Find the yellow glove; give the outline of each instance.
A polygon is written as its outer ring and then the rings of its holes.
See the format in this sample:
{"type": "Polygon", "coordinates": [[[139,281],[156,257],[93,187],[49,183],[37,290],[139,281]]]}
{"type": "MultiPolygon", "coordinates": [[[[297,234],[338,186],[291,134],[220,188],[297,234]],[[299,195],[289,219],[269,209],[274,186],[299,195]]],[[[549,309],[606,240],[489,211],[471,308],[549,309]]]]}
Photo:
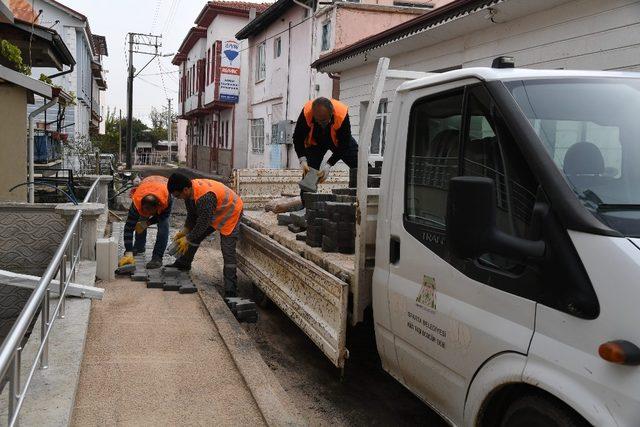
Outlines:
{"type": "Polygon", "coordinates": [[[182,255],[185,255],[188,249],[189,245],[188,241],[186,237],[187,236],[183,236],[176,240],[176,242],[178,246],[178,253],[182,255]]]}
{"type": "Polygon", "coordinates": [[[189,230],[188,228],[184,227],[179,232],[174,235],[173,240],[174,241],[176,241],[180,239],[188,234],[189,230]]]}
{"type": "Polygon", "coordinates": [[[135,233],[137,234],[141,234],[147,229],[149,225],[147,221],[140,221],[136,223],[135,229],[135,233]]]}
{"type": "Polygon", "coordinates": [[[120,258],[118,265],[120,267],[122,267],[128,265],[135,264],[135,260],[133,254],[133,252],[125,252],[124,256],[120,258]]]}

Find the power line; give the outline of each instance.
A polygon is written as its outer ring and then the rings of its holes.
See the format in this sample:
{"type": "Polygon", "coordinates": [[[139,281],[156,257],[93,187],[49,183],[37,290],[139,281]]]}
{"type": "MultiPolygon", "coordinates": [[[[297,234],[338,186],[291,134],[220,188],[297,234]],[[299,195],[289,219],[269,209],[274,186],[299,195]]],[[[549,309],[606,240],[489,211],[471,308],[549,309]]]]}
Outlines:
{"type": "Polygon", "coordinates": [[[181,70],[176,70],[174,71],[164,71],[157,73],[140,74],[140,76],[146,77],[149,76],[168,75],[177,73],[181,70]]]}
{"type": "Polygon", "coordinates": [[[157,59],[158,68],[161,73],[160,75],[161,79],[162,85],[165,95],[166,98],[169,98],[169,96],[167,92],[167,90],[164,79],[164,74],[163,76],[162,71],[160,63],[160,59],[158,56],[157,59]]]}
{"type": "Polygon", "coordinates": [[[156,4],[155,8],[154,15],[151,28],[150,33],[153,33],[156,26],[159,14],[160,7],[162,3],[162,0],[156,0],[156,4]]]}
{"type": "MultiPolygon", "coordinates": [[[[162,86],[158,85],[159,84],[154,83],[142,78],[139,74],[136,78],[152,86],[162,89],[162,86]]],[[[175,93],[179,93],[178,92],[172,89],[165,89],[167,90],[175,93]]]]}

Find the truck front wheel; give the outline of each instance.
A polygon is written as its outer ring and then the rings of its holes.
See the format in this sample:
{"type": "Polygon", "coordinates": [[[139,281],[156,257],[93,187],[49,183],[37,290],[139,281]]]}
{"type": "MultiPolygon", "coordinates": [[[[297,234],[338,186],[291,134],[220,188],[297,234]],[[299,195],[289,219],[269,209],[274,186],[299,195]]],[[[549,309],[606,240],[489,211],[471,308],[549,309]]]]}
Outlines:
{"type": "Polygon", "coordinates": [[[590,425],[582,417],[569,407],[560,401],[555,399],[540,395],[532,394],[518,398],[509,405],[500,423],[500,427],[582,427],[590,425]]]}

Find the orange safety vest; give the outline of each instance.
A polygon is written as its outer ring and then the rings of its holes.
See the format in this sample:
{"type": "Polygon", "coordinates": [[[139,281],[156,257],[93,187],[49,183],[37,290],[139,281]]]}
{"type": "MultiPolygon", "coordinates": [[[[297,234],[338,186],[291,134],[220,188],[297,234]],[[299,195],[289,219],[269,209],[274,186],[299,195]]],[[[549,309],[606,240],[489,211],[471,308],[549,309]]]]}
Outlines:
{"type": "Polygon", "coordinates": [[[168,179],[161,176],[150,176],[143,179],[137,187],[131,190],[131,195],[132,201],[138,213],[142,215],[142,199],[148,195],[153,195],[158,199],[159,203],[156,214],[159,215],[168,208],[170,197],[167,186],[168,179]]]}
{"type": "MultiPolygon", "coordinates": [[[[348,106],[336,100],[330,99],[334,109],[333,120],[330,130],[333,143],[336,147],[338,146],[337,133],[348,113],[348,106]]],[[[305,104],[303,111],[308,127],[310,128],[309,133],[305,141],[305,147],[315,146],[318,143],[313,139],[314,124],[312,110],[313,101],[311,100],[305,104]]]]}
{"type": "Polygon", "coordinates": [[[198,199],[209,192],[213,192],[217,200],[217,205],[211,221],[213,228],[219,231],[222,235],[227,236],[231,234],[239,221],[243,207],[243,200],[234,191],[218,181],[206,179],[193,179],[192,181],[194,203],[197,203],[198,199]]]}

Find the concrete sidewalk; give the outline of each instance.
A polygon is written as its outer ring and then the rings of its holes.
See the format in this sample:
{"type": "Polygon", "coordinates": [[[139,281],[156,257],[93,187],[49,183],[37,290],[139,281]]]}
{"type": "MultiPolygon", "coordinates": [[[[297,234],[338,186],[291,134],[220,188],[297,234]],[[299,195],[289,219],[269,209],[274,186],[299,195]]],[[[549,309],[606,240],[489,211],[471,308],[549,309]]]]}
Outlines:
{"type": "Polygon", "coordinates": [[[145,282],[133,282],[126,278],[105,284],[104,300],[92,302],[90,322],[72,422],[75,426],[104,425],[264,425],[264,419],[198,294],[180,294],[159,289],[147,289],[145,282]]]}

